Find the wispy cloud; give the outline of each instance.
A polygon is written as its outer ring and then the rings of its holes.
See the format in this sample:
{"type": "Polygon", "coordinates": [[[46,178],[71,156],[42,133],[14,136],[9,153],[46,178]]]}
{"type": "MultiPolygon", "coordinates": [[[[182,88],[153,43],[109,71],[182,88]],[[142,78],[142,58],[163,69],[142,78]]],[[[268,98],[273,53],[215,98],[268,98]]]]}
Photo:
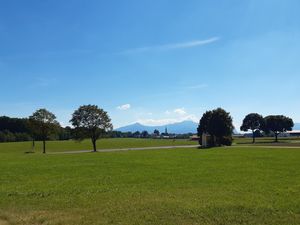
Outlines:
{"type": "Polygon", "coordinates": [[[131,105],[129,104],[123,104],[125,105],[118,106],[117,109],[120,110],[125,111],[130,109],[131,107],[131,105]]]}
{"type": "Polygon", "coordinates": [[[168,110],[164,112],[164,116],[160,117],[157,117],[153,118],[152,116],[147,118],[143,117],[139,117],[137,121],[135,121],[145,125],[155,126],[158,125],[163,125],[181,122],[184,121],[193,121],[197,123],[199,122],[199,118],[193,114],[188,113],[186,109],[182,107],[183,108],[177,108],[173,110],[168,110]]]}
{"type": "Polygon", "coordinates": [[[170,124],[176,123],[189,120],[195,122],[199,122],[199,118],[192,114],[188,115],[187,115],[175,118],[167,118],[155,119],[151,118],[145,119],[138,119],[136,122],[140,123],[144,125],[152,126],[156,126],[170,124]]]}
{"type": "Polygon", "coordinates": [[[201,46],[213,43],[221,39],[218,37],[213,37],[208,39],[202,40],[196,40],[187,42],[168,44],[155,46],[151,46],[136,48],[130,49],[123,51],[122,51],[117,54],[124,54],[141,53],[151,51],[163,51],[179,49],[190,48],[201,46]]]}
{"type": "Polygon", "coordinates": [[[183,115],[187,114],[187,113],[184,108],[177,108],[179,109],[175,109],[174,112],[175,113],[179,115],[183,115]]]}

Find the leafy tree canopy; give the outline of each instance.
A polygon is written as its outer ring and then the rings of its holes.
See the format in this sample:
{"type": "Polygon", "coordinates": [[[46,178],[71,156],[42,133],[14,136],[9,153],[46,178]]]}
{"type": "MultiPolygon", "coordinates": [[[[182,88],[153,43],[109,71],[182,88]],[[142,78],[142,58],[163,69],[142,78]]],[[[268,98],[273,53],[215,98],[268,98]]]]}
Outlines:
{"type": "Polygon", "coordinates": [[[73,113],[72,118],[70,121],[75,128],[76,128],[77,134],[75,137],[80,140],[88,137],[91,138],[93,145],[94,151],[96,151],[96,143],[97,139],[99,139],[101,135],[102,134],[113,129],[113,128],[110,117],[108,116],[107,112],[95,105],[85,105],[81,106],[73,113]]]}
{"type": "Polygon", "coordinates": [[[36,136],[40,137],[43,141],[43,153],[47,152],[46,151],[45,147],[46,141],[49,137],[51,134],[56,132],[60,126],[58,122],[56,120],[56,116],[52,113],[45,109],[40,109],[35,112],[29,118],[30,127],[34,136],[36,136]]]}
{"type": "Polygon", "coordinates": [[[263,129],[265,124],[264,117],[256,113],[250,113],[244,118],[242,126],[239,128],[243,131],[248,131],[250,129],[252,131],[253,139],[253,143],[255,143],[255,131],[259,131],[263,129]]]}
{"type": "Polygon", "coordinates": [[[281,115],[270,115],[265,118],[265,124],[266,122],[264,129],[267,133],[268,132],[272,131],[275,135],[275,140],[277,143],[279,133],[285,132],[287,131],[291,131],[294,125],[294,123],[292,119],[288,117],[281,115]]]}
{"type": "Polygon", "coordinates": [[[221,141],[223,137],[231,137],[233,132],[234,127],[233,125],[232,118],[228,112],[221,108],[217,108],[217,109],[204,113],[200,121],[198,129],[198,133],[200,136],[204,133],[207,133],[211,135],[213,141],[214,143],[214,138],[216,137],[219,144],[221,144],[221,141]]]}

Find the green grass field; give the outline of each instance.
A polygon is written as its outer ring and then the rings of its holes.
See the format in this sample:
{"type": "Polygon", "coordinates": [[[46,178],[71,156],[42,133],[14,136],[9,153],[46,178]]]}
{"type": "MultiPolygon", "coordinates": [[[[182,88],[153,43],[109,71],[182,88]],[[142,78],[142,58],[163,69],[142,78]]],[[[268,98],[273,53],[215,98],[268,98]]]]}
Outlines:
{"type": "MultiPolygon", "coordinates": [[[[44,224],[52,225],[103,224],[138,225],[149,224],[212,225],[259,224],[300,225],[300,149],[277,149],[236,147],[230,148],[160,150],[156,151],[141,151],[45,155],[39,153],[33,154],[23,154],[30,143],[9,143],[0,145],[0,225],[15,224],[21,225],[44,224]]],[[[48,144],[50,151],[85,149],[88,143],[77,144],[66,142],[59,143],[52,142],[48,144]]],[[[101,140],[102,148],[118,148],[120,142],[127,142],[129,147],[140,147],[146,144],[135,140],[116,140],[101,140]]],[[[154,141],[147,145],[158,146],[163,143],[154,141]]]]}
{"type": "MultiPolygon", "coordinates": [[[[114,139],[101,139],[97,141],[97,149],[113,149],[126,148],[147,147],[166,146],[195,145],[199,144],[195,141],[192,141],[184,139],[175,140],[171,139],[145,139],[123,138],[116,138],[114,139]]],[[[66,151],[87,150],[92,150],[92,144],[90,140],[85,140],[81,142],[71,140],[69,141],[47,141],[46,146],[48,152],[62,152],[66,151]]],[[[32,142],[19,142],[17,143],[0,143],[0,154],[2,153],[13,152],[17,153],[32,152],[32,142]]],[[[37,141],[34,150],[37,154],[38,153],[42,152],[42,143],[37,141]]]]}
{"type": "MultiPolygon", "coordinates": [[[[260,138],[256,138],[256,142],[255,145],[259,145],[278,146],[299,146],[300,148],[300,138],[298,137],[280,137],[277,144],[274,141],[274,137],[264,137],[260,138]]],[[[252,138],[235,138],[234,141],[235,144],[240,145],[252,145],[252,138]]]]}

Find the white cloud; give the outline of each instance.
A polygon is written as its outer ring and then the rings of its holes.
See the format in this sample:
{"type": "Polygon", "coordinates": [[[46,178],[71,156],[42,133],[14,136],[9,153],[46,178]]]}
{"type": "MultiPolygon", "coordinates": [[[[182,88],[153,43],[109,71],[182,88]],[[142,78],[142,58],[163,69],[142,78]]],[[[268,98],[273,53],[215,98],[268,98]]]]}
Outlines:
{"type": "Polygon", "coordinates": [[[130,109],[131,107],[131,105],[129,104],[123,104],[125,105],[118,106],[117,109],[120,110],[125,111],[130,109]]]}
{"type": "Polygon", "coordinates": [[[118,53],[119,54],[125,54],[138,53],[152,51],[162,51],[180,49],[189,48],[201,46],[213,43],[219,40],[221,38],[217,37],[213,37],[208,39],[202,40],[197,40],[186,42],[172,44],[168,44],[155,46],[150,46],[137,48],[131,49],[126,50],[118,53]]]}
{"type": "Polygon", "coordinates": [[[179,109],[175,109],[174,112],[175,113],[182,116],[182,115],[186,115],[187,114],[184,108],[177,108],[179,109]]]}
{"type": "Polygon", "coordinates": [[[171,118],[153,119],[150,118],[146,119],[140,119],[136,121],[136,122],[140,123],[144,125],[151,126],[157,126],[169,124],[177,123],[185,121],[190,120],[197,123],[199,122],[199,118],[192,114],[188,115],[176,118],[171,118]]]}
{"type": "Polygon", "coordinates": [[[172,113],[168,110],[166,111],[165,112],[166,115],[170,115],[172,113]]]}
{"type": "Polygon", "coordinates": [[[206,45],[217,41],[221,38],[217,37],[213,37],[205,40],[198,40],[182,43],[172,44],[161,46],[160,47],[160,48],[169,49],[174,49],[185,48],[189,48],[204,45],[206,45]]]}
{"type": "Polygon", "coordinates": [[[193,121],[194,122],[198,123],[200,119],[196,116],[192,114],[186,116],[182,118],[181,117],[182,121],[189,120],[193,121]]]}
{"type": "Polygon", "coordinates": [[[136,122],[143,124],[143,125],[152,126],[158,126],[163,125],[170,124],[178,122],[180,122],[176,119],[169,118],[165,118],[163,119],[140,119],[136,122]]]}

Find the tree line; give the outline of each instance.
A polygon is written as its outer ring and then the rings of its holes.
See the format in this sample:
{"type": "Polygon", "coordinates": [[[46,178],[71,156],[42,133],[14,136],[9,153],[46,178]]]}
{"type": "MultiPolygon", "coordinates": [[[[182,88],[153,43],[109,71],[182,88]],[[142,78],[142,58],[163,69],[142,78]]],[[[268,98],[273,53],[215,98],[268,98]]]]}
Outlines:
{"type": "MultiPolygon", "coordinates": [[[[205,112],[200,120],[198,128],[198,134],[201,138],[204,133],[210,136],[209,141],[209,146],[224,145],[232,145],[232,136],[234,129],[232,117],[231,118],[230,113],[221,108],[217,108],[217,109],[205,112]]],[[[268,134],[273,134],[275,137],[275,142],[278,142],[278,135],[281,133],[292,130],[294,123],[292,119],[283,115],[271,115],[264,117],[262,115],[255,113],[249,113],[244,119],[240,130],[246,132],[250,130],[252,131],[253,143],[255,143],[255,139],[257,135],[261,133],[262,131],[268,134]]],[[[202,140],[200,139],[200,145],[202,140]]]]}
{"type": "MultiPolygon", "coordinates": [[[[45,117],[47,113],[49,117],[52,113],[52,118],[56,118],[54,114],[45,109],[40,109],[35,112],[30,118],[12,118],[5,116],[0,117],[0,142],[11,142],[32,141],[33,148],[35,144],[35,141],[58,140],[64,140],[79,139],[78,136],[84,136],[79,134],[78,129],[69,127],[62,127],[57,121],[52,124],[48,134],[43,134],[43,131],[39,130],[38,124],[36,124],[36,121],[39,121],[38,117],[40,117],[43,113],[42,117],[45,117]]],[[[154,130],[152,134],[147,131],[125,132],[110,130],[106,132],[102,132],[100,137],[107,138],[163,138],[167,136],[178,139],[187,139],[194,134],[193,133],[181,134],[169,134],[161,133],[157,130],[154,130]]],[[[46,124],[48,124],[49,120],[46,124]]]]}
{"type": "Polygon", "coordinates": [[[74,128],[69,127],[63,128],[56,119],[56,116],[51,112],[46,109],[38,109],[28,118],[11,118],[4,116],[0,118],[0,142],[19,141],[27,141],[31,140],[34,146],[35,141],[38,140],[43,142],[43,153],[46,153],[46,140],[66,140],[71,139],[82,140],[86,138],[90,138],[93,146],[93,150],[96,151],[96,142],[100,137],[113,129],[110,117],[108,116],[107,112],[95,105],[84,105],[78,108],[72,115],[70,122],[74,128]]]}
{"type": "MultiPolygon", "coordinates": [[[[12,118],[5,116],[0,116],[0,142],[11,142],[32,141],[33,139],[33,132],[30,128],[29,118],[12,118]]],[[[103,137],[108,138],[158,138],[167,134],[161,133],[157,130],[155,130],[151,133],[147,131],[124,132],[112,130],[102,134],[103,137]]],[[[76,135],[73,128],[69,127],[71,126],[62,127],[58,124],[56,130],[52,134],[48,136],[47,140],[67,140],[74,139],[76,135]]],[[[190,137],[194,133],[189,133],[185,134],[176,134],[176,139],[185,139],[190,137]]],[[[34,140],[41,141],[41,137],[37,134],[34,135],[34,140]]],[[[170,134],[168,135],[175,136],[175,134],[170,134]]]]}
{"type": "MultiPolygon", "coordinates": [[[[66,140],[70,139],[81,140],[86,138],[90,138],[95,152],[97,148],[96,143],[100,137],[131,137],[148,138],[165,134],[160,134],[158,130],[154,131],[152,136],[147,131],[141,132],[129,133],[121,133],[117,131],[113,131],[113,126],[110,118],[107,112],[95,105],[83,105],[74,111],[70,120],[73,127],[62,128],[57,120],[55,115],[46,109],[38,109],[28,118],[19,119],[19,118],[0,117],[0,142],[15,141],[27,141],[32,140],[34,147],[34,142],[38,140],[43,142],[43,153],[46,153],[46,141],[51,139],[66,140]]],[[[209,145],[213,146],[220,145],[232,145],[232,135],[234,130],[233,121],[230,113],[221,108],[205,112],[200,120],[199,125],[197,130],[200,137],[204,134],[209,135],[209,145]]],[[[265,117],[256,113],[250,113],[244,118],[242,126],[239,128],[243,131],[247,131],[251,130],[253,135],[253,143],[255,143],[255,136],[262,131],[269,133],[274,134],[276,143],[278,140],[278,135],[283,132],[290,131],[294,125],[292,118],[281,115],[272,115],[265,117]]],[[[180,136],[186,137],[184,134],[180,136]]]]}
{"type": "Polygon", "coordinates": [[[278,136],[279,134],[284,132],[291,131],[294,125],[294,123],[292,119],[288,117],[281,115],[271,115],[264,117],[262,115],[255,113],[250,113],[244,118],[241,128],[240,126],[241,131],[245,131],[246,132],[250,130],[252,131],[253,144],[254,142],[255,144],[255,139],[257,135],[261,132],[270,133],[274,134],[275,138],[275,142],[278,142],[278,136]]]}
{"type": "MultiPolygon", "coordinates": [[[[33,139],[32,131],[30,128],[29,118],[12,118],[5,116],[1,116],[0,119],[0,142],[9,142],[28,141],[32,141],[33,139]]],[[[64,128],[60,126],[58,126],[55,133],[49,136],[48,139],[51,140],[67,140],[72,138],[72,128],[70,127],[66,127],[64,128]]],[[[40,136],[35,136],[36,141],[37,140],[41,140],[40,136]]]]}

